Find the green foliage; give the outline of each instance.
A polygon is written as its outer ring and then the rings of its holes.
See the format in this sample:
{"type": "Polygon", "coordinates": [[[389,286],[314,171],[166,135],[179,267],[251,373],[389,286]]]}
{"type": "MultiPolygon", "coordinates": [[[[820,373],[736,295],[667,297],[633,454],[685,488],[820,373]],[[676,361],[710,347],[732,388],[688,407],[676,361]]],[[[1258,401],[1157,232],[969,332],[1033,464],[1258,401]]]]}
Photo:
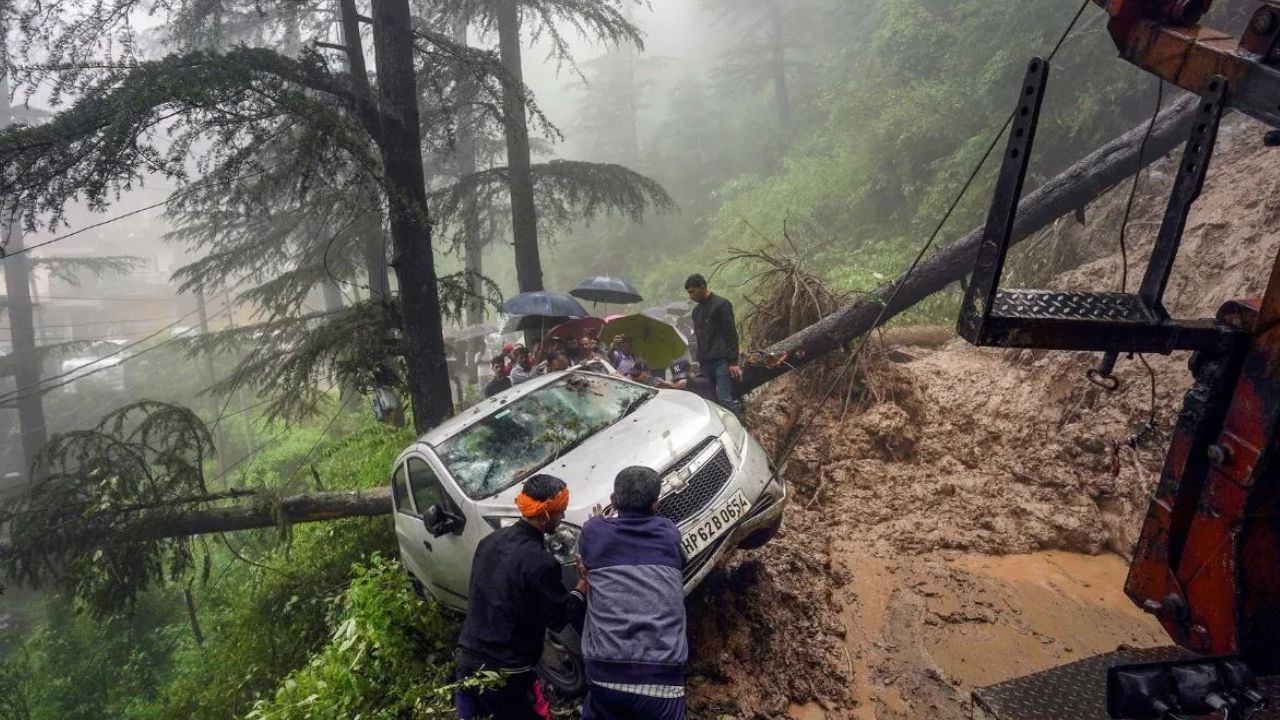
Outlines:
{"type": "Polygon", "coordinates": [[[129,616],[92,617],[78,612],[63,597],[49,597],[43,604],[43,623],[21,647],[0,658],[0,686],[7,685],[17,691],[12,696],[0,691],[0,718],[7,720],[95,720],[108,717],[127,717],[154,692],[164,673],[164,660],[185,629],[179,622],[174,597],[158,594],[141,601],[142,612],[129,616]]]}
{"type": "Polygon", "coordinates": [[[27,492],[0,510],[0,527],[8,526],[12,551],[2,567],[8,578],[35,585],[52,583],[85,602],[95,615],[104,616],[131,609],[140,594],[156,584],[192,571],[195,563],[195,542],[190,538],[138,539],[132,512],[197,502],[208,495],[202,465],[212,454],[213,440],[202,422],[188,409],[152,401],[139,401],[109,413],[92,429],[55,434],[36,457],[37,476],[27,492]],[[104,537],[115,537],[115,542],[102,543],[104,537]]]}
{"type": "Polygon", "coordinates": [[[255,720],[386,718],[450,717],[452,712],[450,677],[457,624],[437,604],[420,599],[414,592],[399,562],[374,554],[367,567],[354,568],[355,579],[336,607],[330,639],[303,668],[290,675],[271,699],[258,702],[248,717],[255,720]]]}
{"type": "MultiPolygon", "coordinates": [[[[256,702],[272,696],[283,679],[306,665],[313,652],[320,652],[334,631],[338,600],[351,580],[354,567],[367,563],[376,553],[394,553],[396,538],[386,517],[298,525],[285,537],[272,529],[210,538],[209,549],[213,571],[206,582],[189,573],[180,581],[191,591],[205,643],[196,643],[178,586],[155,586],[138,597],[134,612],[93,617],[84,605],[50,598],[35,633],[7,654],[0,643],[0,683],[22,684],[29,718],[95,720],[99,718],[211,720],[245,716],[256,702]]],[[[385,486],[393,459],[412,438],[411,433],[345,414],[326,430],[321,426],[286,428],[280,438],[245,466],[243,482],[278,491],[311,483],[310,464],[329,485],[326,490],[385,486]]],[[[29,720],[27,716],[0,716],[0,720],[29,720]]]]}
{"type": "Polygon", "coordinates": [[[29,697],[31,674],[28,658],[24,655],[15,654],[12,658],[0,656],[0,720],[31,720],[29,697]]]}

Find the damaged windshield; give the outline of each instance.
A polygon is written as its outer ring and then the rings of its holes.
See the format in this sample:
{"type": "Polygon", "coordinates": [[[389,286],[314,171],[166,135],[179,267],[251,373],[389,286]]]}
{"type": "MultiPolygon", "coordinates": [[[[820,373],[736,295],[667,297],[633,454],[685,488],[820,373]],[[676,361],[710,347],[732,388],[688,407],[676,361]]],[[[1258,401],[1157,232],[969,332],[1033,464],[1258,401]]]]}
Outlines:
{"type": "Polygon", "coordinates": [[[468,497],[482,498],[505,490],[632,411],[655,394],[655,390],[597,375],[571,374],[507,405],[435,447],[439,456],[468,497]]]}

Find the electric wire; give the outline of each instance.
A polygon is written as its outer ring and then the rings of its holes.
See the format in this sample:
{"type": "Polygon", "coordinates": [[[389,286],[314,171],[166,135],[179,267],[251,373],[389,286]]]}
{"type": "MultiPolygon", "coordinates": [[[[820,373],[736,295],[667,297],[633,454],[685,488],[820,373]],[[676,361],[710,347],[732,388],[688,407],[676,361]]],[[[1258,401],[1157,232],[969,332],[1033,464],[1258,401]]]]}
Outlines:
{"type": "MultiPolygon", "coordinates": [[[[793,435],[774,464],[776,472],[780,472],[804,435],[811,427],[846,375],[855,377],[862,354],[871,336],[871,331],[880,326],[905,282],[912,275],[924,258],[985,165],[1014,118],[1014,112],[1010,112],[929,237],[906,270],[894,285],[888,299],[884,302],[869,331],[863,334],[850,359],[831,383],[815,409],[808,414],[806,424],[793,435]]],[[[1069,24],[1057,40],[1045,61],[1050,63],[1059,51],[1092,0],[1083,0],[1069,24]]]]}
{"type": "MultiPolygon", "coordinates": [[[[1128,266],[1127,232],[1144,164],[1144,158],[1147,146],[1163,104],[1164,84],[1163,78],[1157,78],[1157,91],[1155,105],[1139,148],[1137,163],[1138,168],[1133,177],[1119,231],[1118,243],[1121,256],[1121,274],[1119,291],[1123,293],[1127,292],[1128,266]]],[[[1156,397],[1157,383],[1156,373],[1142,353],[1135,354],[1148,373],[1150,384],[1150,399],[1147,422],[1136,429],[1129,439],[1129,446],[1136,449],[1147,435],[1155,431],[1156,423],[1157,401],[1156,397]]]]}
{"type": "MultiPolygon", "coordinates": [[[[159,329],[140,339],[122,346],[117,350],[93,361],[57,375],[42,379],[37,383],[19,388],[0,396],[0,403],[25,399],[37,395],[45,394],[50,391],[117,366],[177,341],[183,336],[198,328],[191,326],[167,340],[141,350],[131,355],[121,359],[118,363],[101,367],[76,375],[80,371],[116,356],[161,334],[178,326],[183,320],[197,313],[199,309],[193,310],[169,325],[159,329]],[[71,378],[53,385],[45,385],[51,381],[67,378],[71,378]],[[23,395],[28,389],[34,392],[23,395]]],[[[208,317],[214,318],[229,311],[229,306],[208,317]]]]}
{"type": "MultiPolygon", "coordinates": [[[[171,321],[171,316],[164,317],[145,318],[99,321],[91,321],[79,323],[63,324],[41,324],[36,329],[37,331],[41,329],[74,329],[82,327],[105,325],[113,325],[135,323],[171,321]]],[[[13,327],[6,325],[0,325],[0,330],[11,330],[13,327]]]]}
{"type": "Polygon", "coordinates": [[[81,228],[69,233],[36,243],[11,252],[6,252],[3,246],[0,246],[0,261],[10,257],[30,252],[35,249],[49,245],[142,213],[162,207],[173,201],[193,194],[210,187],[229,184],[259,176],[286,165],[289,161],[280,163],[232,178],[210,181],[191,186],[184,190],[172,194],[163,201],[130,211],[81,228]]]}
{"type": "Polygon", "coordinates": [[[1134,174],[1119,232],[1119,247],[1121,255],[1121,275],[1119,293],[1127,292],[1128,266],[1127,237],[1127,230],[1141,176],[1147,146],[1162,107],[1163,100],[1164,82],[1163,78],[1157,78],[1157,95],[1154,109],[1139,147],[1137,166],[1138,170],[1134,174]]]}
{"type": "Polygon", "coordinates": [[[178,326],[181,322],[197,312],[193,310],[169,324],[132,343],[127,344],[116,351],[100,358],[95,359],[94,361],[57,375],[42,379],[33,384],[17,388],[0,396],[1,403],[17,396],[26,391],[38,388],[45,383],[67,377],[92,365],[120,354],[131,348],[178,326]]]}

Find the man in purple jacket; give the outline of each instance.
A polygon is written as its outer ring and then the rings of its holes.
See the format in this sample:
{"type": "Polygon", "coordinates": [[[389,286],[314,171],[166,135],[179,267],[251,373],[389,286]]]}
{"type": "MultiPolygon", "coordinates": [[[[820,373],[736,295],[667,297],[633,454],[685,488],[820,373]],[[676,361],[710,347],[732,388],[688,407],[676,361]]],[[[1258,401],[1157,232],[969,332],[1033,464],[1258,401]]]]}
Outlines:
{"type": "Polygon", "coordinates": [[[673,521],[655,515],[661,489],[661,478],[653,469],[635,466],[622,470],[615,479],[612,501],[617,517],[594,517],[585,524],[580,539],[581,556],[591,579],[582,645],[588,688],[582,720],[682,720],[686,719],[684,673],[688,654],[682,572],[683,564],[679,532],[673,521]]]}

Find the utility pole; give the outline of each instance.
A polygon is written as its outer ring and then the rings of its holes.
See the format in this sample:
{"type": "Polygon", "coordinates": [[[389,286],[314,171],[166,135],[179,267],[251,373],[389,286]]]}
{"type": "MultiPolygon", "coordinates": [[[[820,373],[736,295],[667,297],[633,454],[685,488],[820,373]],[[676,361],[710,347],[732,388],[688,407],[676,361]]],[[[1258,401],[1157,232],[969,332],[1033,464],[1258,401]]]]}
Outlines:
{"type": "MultiPolygon", "coordinates": [[[[221,453],[227,451],[229,444],[226,433],[221,421],[218,402],[212,394],[210,396],[213,421],[216,425],[215,430],[215,450],[221,453]]],[[[196,290],[197,309],[201,335],[206,336],[210,334],[205,298],[203,290],[196,290]]],[[[217,381],[213,359],[211,352],[205,352],[204,357],[206,365],[207,382],[211,388],[217,381]]],[[[221,460],[224,464],[228,458],[222,457],[221,460]]]]}
{"type": "MultiPolygon", "coordinates": [[[[246,414],[248,406],[246,402],[243,385],[237,389],[238,414],[242,416],[239,422],[243,432],[245,454],[251,453],[255,446],[251,420],[246,414]]],[[[228,329],[235,329],[235,306],[229,291],[224,287],[224,302],[227,309],[228,321],[228,329]]],[[[229,461],[230,457],[223,460],[229,461]]]]}
{"type": "MultiPolygon", "coordinates": [[[[40,391],[36,387],[40,381],[40,367],[36,347],[36,339],[30,289],[30,259],[24,250],[23,235],[16,206],[0,202],[0,225],[3,229],[3,263],[7,298],[7,305],[13,348],[16,388],[29,388],[19,393],[14,401],[17,407],[25,466],[30,472],[36,455],[47,439],[47,430],[40,391]]],[[[0,123],[8,126],[12,111],[9,101],[7,49],[0,37],[0,123]]]]}

